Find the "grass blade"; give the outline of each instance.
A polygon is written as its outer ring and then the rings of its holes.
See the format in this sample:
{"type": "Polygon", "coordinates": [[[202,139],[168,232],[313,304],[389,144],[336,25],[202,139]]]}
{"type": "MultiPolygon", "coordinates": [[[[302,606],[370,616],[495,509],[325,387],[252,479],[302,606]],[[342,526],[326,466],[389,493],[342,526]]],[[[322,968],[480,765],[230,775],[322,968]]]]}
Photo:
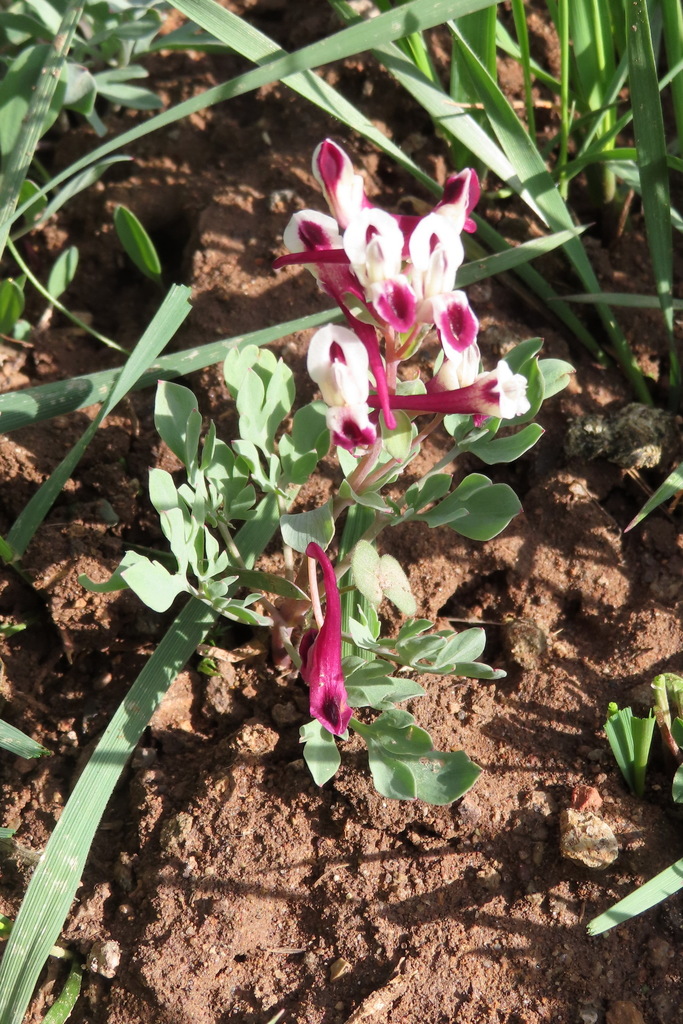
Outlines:
{"type": "Polygon", "coordinates": [[[13,241],[8,240],[7,245],[13,258],[23,273],[37,291],[49,304],[53,306],[74,324],[107,346],[123,353],[127,354],[126,350],[115,341],[103,335],[67,309],[56,296],[52,294],[43,286],[19,252],[13,241]]]}
{"type": "Polygon", "coordinates": [[[582,232],[584,228],[575,229],[559,232],[510,247],[506,250],[463,265],[459,269],[456,276],[456,288],[465,288],[476,282],[520,267],[538,256],[543,255],[563,245],[568,241],[582,232]]]}
{"type": "Polygon", "coordinates": [[[20,1024],[43,965],[60,931],[76,892],[93,836],[123,768],[162,697],[214,622],[217,615],[197,599],[191,599],[181,611],[134,683],[126,699],[116,712],[79,779],[49,840],[44,853],[33,875],[10,935],[0,967],[0,1020],[5,1024],[20,1024]]]}
{"type": "Polygon", "coordinates": [[[528,131],[532,138],[536,138],[534,101],[532,91],[532,63],[525,6],[523,0],[512,0],[512,12],[520,55],[520,64],[523,72],[524,84],[525,106],[528,131]]]}
{"type": "Polygon", "coordinates": [[[12,147],[0,183],[0,259],[4,252],[12,216],[17,204],[19,194],[43,131],[45,117],[57,88],[76,27],[83,14],[84,2],[71,2],[67,6],[43,72],[38,78],[17,141],[12,147]]]}
{"type": "MultiPolygon", "coordinates": [[[[521,194],[540,215],[553,231],[572,228],[572,219],[565,203],[557,190],[540,154],[524,129],[508,101],[497,85],[472,52],[454,24],[450,28],[458,40],[494,132],[507,158],[511,163],[522,186],[521,194]]],[[[651,406],[652,400],[639,367],[609,307],[599,303],[597,309],[616,352],[619,362],[632,385],[639,400],[651,406]]],[[[564,247],[578,276],[586,288],[593,292],[599,292],[600,286],[581,242],[575,238],[564,247]]]]}
{"type": "MultiPolygon", "coordinates": [[[[104,401],[120,371],[116,368],[0,395],[0,414],[4,433],[104,401]]],[[[274,342],[289,334],[323,325],[342,318],[340,311],[335,308],[246,334],[213,342],[205,345],[163,356],[146,368],[128,390],[138,390],[155,385],[159,379],[171,380],[223,360],[232,347],[260,346],[274,342]]]]}
{"type": "Polygon", "coordinates": [[[76,444],[30,500],[20,514],[6,538],[15,558],[21,558],[32,538],[82,456],[102,421],[129,391],[152,361],[166,345],[190,311],[189,301],[190,289],[185,286],[173,286],[125,365],[116,376],[109,394],[95,418],[76,444]]]}
{"type": "MultiPolygon", "coordinates": [[[[20,1024],[43,965],[70,909],[94,835],[112,792],[129,757],[168,688],[216,621],[216,612],[196,598],[191,598],[183,607],[113,717],[76,784],[30,882],[0,965],[0,1021],[4,1024],[20,1024]]],[[[251,567],[270,541],[279,524],[280,510],[277,495],[269,494],[258,506],[255,517],[244,525],[236,535],[235,542],[245,564],[251,567]]]]}
{"type": "Polygon", "coordinates": [[[590,922],[587,927],[589,935],[594,936],[602,933],[644,912],[680,890],[683,886],[683,858],[660,873],[590,922]]]}
{"type": "Polygon", "coordinates": [[[636,526],[657,507],[683,490],[683,463],[681,463],[666,479],[648,500],[640,511],[627,526],[624,532],[627,532],[636,526]]]}
{"type": "Polygon", "coordinates": [[[52,755],[52,752],[7,722],[0,720],[0,747],[19,757],[28,758],[33,758],[52,755]]]}
{"type": "Polygon", "coordinates": [[[646,0],[627,0],[629,77],[634,128],[644,216],[656,287],[669,340],[670,360],[670,408],[677,411],[681,398],[681,367],[678,350],[674,336],[672,299],[673,279],[673,252],[669,186],[664,125],[646,0]]]}
{"type": "Polygon", "coordinates": [[[79,962],[73,961],[70,970],[61,992],[52,1004],[40,1024],[63,1024],[67,1020],[73,1009],[80,993],[83,973],[83,968],[79,962]]]}
{"type": "MultiPolygon", "coordinates": [[[[679,0],[661,0],[661,7],[664,29],[664,40],[669,67],[672,68],[683,60],[683,9],[679,0]]],[[[683,154],[683,75],[679,74],[671,81],[671,91],[677,128],[678,142],[678,152],[683,154]]]]}
{"type": "MultiPolygon", "coordinates": [[[[150,119],[102,145],[57,175],[16,210],[13,218],[10,211],[0,213],[0,232],[6,229],[6,220],[18,218],[36,199],[90,165],[154,131],[168,126],[185,117],[223,101],[246,94],[264,86],[336,60],[340,60],[364,50],[439,24],[447,17],[458,17],[489,6],[500,0],[413,0],[413,2],[366,22],[354,25],[292,54],[269,60],[267,64],[205,91],[150,119]]],[[[215,0],[179,0],[176,7],[199,24],[199,19],[222,10],[215,0]]],[[[249,33],[238,18],[229,45],[240,52],[240,46],[249,33]]],[[[314,81],[321,92],[321,81],[315,77],[314,81]]],[[[402,156],[404,166],[408,158],[402,156]]]]}
{"type": "MultiPolygon", "coordinates": [[[[660,304],[658,297],[640,294],[612,292],[602,292],[600,293],[587,293],[563,296],[563,301],[581,304],[592,304],[603,301],[607,302],[611,305],[620,306],[626,308],[653,309],[659,308],[660,304]]],[[[672,299],[672,305],[674,309],[683,309],[683,299],[672,299]]]]}

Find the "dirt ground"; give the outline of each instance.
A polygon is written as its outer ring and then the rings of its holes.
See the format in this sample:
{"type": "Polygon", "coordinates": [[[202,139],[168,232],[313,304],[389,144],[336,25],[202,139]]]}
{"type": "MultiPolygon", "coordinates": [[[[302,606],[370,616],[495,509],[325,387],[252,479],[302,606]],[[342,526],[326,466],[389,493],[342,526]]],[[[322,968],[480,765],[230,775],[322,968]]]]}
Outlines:
{"type": "MultiPolygon", "coordinates": [[[[628,794],[601,729],[610,699],[640,709],[656,672],[683,672],[681,515],[659,511],[629,535],[622,530],[682,453],[673,449],[658,468],[632,474],[609,461],[565,453],[567,425],[578,416],[618,413],[632,398],[618,370],[598,367],[552,318],[499,278],[471,288],[470,299],[482,323],[480,344],[488,362],[517,340],[541,335],[545,354],[571,360],[577,372],[566,392],[547,403],[539,418],[547,433],[519,463],[483,470],[516,488],[525,509],[499,538],[484,545],[411,524],[382,536],[383,549],[396,556],[409,574],[421,615],[454,625],[486,624],[486,660],[509,673],[495,683],[426,676],[427,695],[410,707],[441,749],[464,749],[484,770],[473,790],[450,808],[387,801],[374,793],[358,740],[347,743],[341,773],[319,790],[302,763],[297,731],[307,718],[305,686],[275,672],[263,636],[217,630],[211,643],[241,649],[241,660],[220,663],[220,676],[200,675],[195,660],[174,684],[109,804],[63,937],[85,957],[95,943],[114,939],[122,956],[112,978],[89,974],[72,1020],[92,1024],[265,1024],[279,1011],[296,1024],[542,1024],[672,1024],[680,1019],[682,908],[679,896],[598,939],[586,936],[586,921],[683,854],[680,818],[670,800],[671,768],[656,754],[643,801],[628,794]],[[599,872],[560,857],[559,817],[578,785],[596,786],[621,851],[613,866],[599,872]]],[[[142,219],[161,252],[167,280],[191,284],[194,310],[172,346],[180,349],[239,334],[326,307],[305,271],[271,272],[284,227],[296,208],[323,206],[309,170],[314,145],[330,133],[349,150],[374,200],[392,210],[424,194],[362,140],[349,135],[283,88],[269,88],[192,118],[131,146],[132,163],[117,165],[26,247],[40,277],[65,245],[78,244],[82,263],[65,303],[126,346],[135,343],[159,303],[159,293],[125,261],[113,235],[112,210],[123,201],[142,219]]],[[[149,468],[177,466],[152,429],[152,391],[137,393],[107,420],[28,550],[23,564],[35,586],[6,571],[0,581],[0,620],[28,626],[2,644],[4,717],[55,752],[39,763],[0,757],[3,819],[29,853],[40,854],[85,760],[170,620],[146,610],[131,593],[87,594],[76,581],[81,572],[104,579],[130,544],[163,544],[145,489],[149,468]]],[[[372,63],[353,60],[324,73],[440,181],[448,171],[446,150],[428,122],[372,63]]],[[[0,532],[4,535],[26,502],[84,430],[93,408],[0,437],[0,532]]],[[[24,346],[1,344],[3,391],[118,365],[120,357],[56,316],[24,346]]],[[[640,211],[635,204],[627,236],[604,249],[597,230],[588,243],[605,290],[652,290],[640,211]]],[[[179,55],[150,60],[151,84],[173,103],[242,70],[234,58],[179,55]]],[[[249,19],[291,49],[332,29],[325,13],[306,25],[278,0],[247,4],[249,19]]],[[[657,380],[665,342],[657,313],[628,311],[620,318],[643,367],[657,380]]],[[[204,413],[227,432],[232,412],[218,366],[189,377],[204,413]]],[[[56,171],[94,144],[89,132],[75,128],[50,140],[42,159],[56,171]]],[[[19,859],[3,865],[0,910],[15,914],[31,868],[19,859]]],[[[520,208],[501,199],[480,211],[513,240],[520,231],[520,208]]],[[[277,346],[300,377],[302,401],[314,394],[303,370],[306,338],[296,336],[277,346]]],[[[50,967],[28,1019],[39,1020],[57,990],[50,967]]],[[[554,257],[542,269],[566,289],[567,269],[554,257]]],[[[134,115],[123,113],[108,120],[112,132],[126,128],[134,115]]]]}

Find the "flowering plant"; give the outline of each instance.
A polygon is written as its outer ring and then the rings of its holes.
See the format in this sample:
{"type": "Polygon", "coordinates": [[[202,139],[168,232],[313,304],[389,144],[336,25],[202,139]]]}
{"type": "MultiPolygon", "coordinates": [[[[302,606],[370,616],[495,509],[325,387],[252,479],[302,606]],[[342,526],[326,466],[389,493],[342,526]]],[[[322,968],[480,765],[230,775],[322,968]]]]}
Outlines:
{"type": "Polygon", "coordinates": [[[476,230],[471,214],[480,192],[476,174],[468,169],[448,178],[441,201],[424,217],[394,216],[372,205],[346,153],[328,139],[314,153],[313,168],[332,215],[304,209],[293,216],[283,236],[289,253],[276,259],[275,268],[305,265],[340,309],[346,324],[329,323],[312,335],[306,365],[323,398],[297,409],[284,431],[296,398],[292,371],[269,351],[250,346],[232,349],[224,363],[224,376],[238,413],[238,436],[227,444],[211,422],[200,449],[202,421],[193,392],[174,383],[159,383],[154,417],[159,434],[184,465],[186,478],[178,487],[171,474],[157,468],[150,473],[150,495],[175,558],[173,570],[137,552],[128,552],[107,584],[85,583],[95,590],[128,586],[153,609],[164,612],[183,591],[196,596],[227,618],[272,629],[274,661],[282,667],[296,667],[309,690],[310,722],[300,729],[306,761],[318,785],[330,779],[340,765],[338,742],[354,732],[365,741],[375,787],[387,798],[415,798],[443,805],[465,793],[481,771],[463,752],[436,752],[429,735],[397,704],[425,693],[414,674],[495,679],[505,674],[479,661],[486,642],[483,629],[434,630],[431,622],[419,617],[406,573],[391,555],[379,555],[374,544],[381,531],[411,520],[433,528],[447,526],[468,539],[488,540],[503,530],[522,507],[511,488],[474,472],[455,483],[450,466],[461,452],[473,452],[487,465],[514,460],[535,444],[543,430],[531,421],[544,399],[564,387],[572,367],[558,360],[537,360],[541,340],[522,342],[492,369],[483,369],[477,340],[479,324],[465,293],[455,286],[464,255],[462,233],[476,230]],[[295,511],[297,493],[329,451],[336,454],[340,483],[328,501],[313,510],[295,511]],[[255,570],[249,542],[250,524],[263,530],[264,521],[283,543],[284,575],[255,570]],[[402,488],[399,481],[427,437],[441,427],[450,439],[442,456],[418,481],[402,488]],[[409,362],[433,331],[440,346],[430,377],[425,382],[409,362]],[[408,617],[394,638],[382,637],[379,609],[385,597],[408,617]],[[496,436],[502,424],[516,429],[496,436]],[[324,584],[324,611],[317,574],[324,584]]]}

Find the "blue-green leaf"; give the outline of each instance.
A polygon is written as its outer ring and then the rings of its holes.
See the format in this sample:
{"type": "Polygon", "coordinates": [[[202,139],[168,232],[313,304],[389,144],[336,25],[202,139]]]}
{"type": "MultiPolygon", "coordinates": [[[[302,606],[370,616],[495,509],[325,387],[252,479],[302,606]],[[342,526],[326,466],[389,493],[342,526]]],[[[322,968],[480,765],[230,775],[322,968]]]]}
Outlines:
{"type": "Polygon", "coordinates": [[[300,738],[304,743],[303,756],[314,780],[317,785],[322,786],[334,775],[340,766],[341,760],[335,737],[315,719],[300,728],[300,738]]]}

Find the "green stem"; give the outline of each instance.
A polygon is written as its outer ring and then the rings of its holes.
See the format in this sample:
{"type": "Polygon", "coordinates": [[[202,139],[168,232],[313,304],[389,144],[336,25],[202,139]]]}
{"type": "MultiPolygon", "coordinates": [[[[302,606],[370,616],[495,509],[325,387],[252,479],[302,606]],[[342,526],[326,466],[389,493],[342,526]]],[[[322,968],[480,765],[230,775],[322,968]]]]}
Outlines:
{"type": "Polygon", "coordinates": [[[569,96],[570,59],[569,50],[569,23],[568,0],[559,0],[558,19],[558,32],[559,36],[561,68],[560,75],[560,130],[558,164],[558,188],[563,199],[567,199],[568,184],[566,173],[570,119],[569,96]]]}
{"type": "Polygon", "coordinates": [[[129,351],[113,340],[101,334],[68,310],[56,297],[52,296],[36,277],[23,259],[12,241],[8,239],[7,246],[17,264],[37,291],[53,306],[77,326],[107,346],[128,356],[129,351]]]}

